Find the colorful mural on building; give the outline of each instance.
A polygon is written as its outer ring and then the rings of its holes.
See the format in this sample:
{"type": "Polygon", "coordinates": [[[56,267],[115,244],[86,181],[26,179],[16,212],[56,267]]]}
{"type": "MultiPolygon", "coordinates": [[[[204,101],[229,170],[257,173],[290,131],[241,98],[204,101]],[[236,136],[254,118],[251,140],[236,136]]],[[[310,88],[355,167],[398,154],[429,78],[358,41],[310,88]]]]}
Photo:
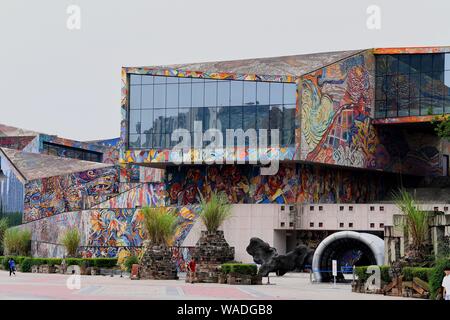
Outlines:
{"type": "MultiPolygon", "coordinates": [[[[81,250],[84,256],[116,256],[120,252],[119,248],[128,248],[127,251],[136,250],[143,245],[143,239],[145,239],[145,232],[142,224],[144,220],[143,214],[140,209],[94,209],[90,210],[67,212],[31,222],[21,225],[21,228],[25,228],[32,231],[32,239],[35,244],[32,250],[39,250],[38,255],[52,257],[57,253],[63,251],[60,247],[60,237],[68,228],[76,228],[81,231],[81,250]]],[[[174,237],[169,244],[171,246],[180,247],[199,215],[199,206],[186,206],[174,208],[179,218],[175,231],[174,237]]],[[[180,256],[181,252],[176,255],[180,256]]]]}
{"type": "Polygon", "coordinates": [[[164,206],[166,197],[165,184],[161,183],[145,183],[143,184],[138,184],[130,189],[95,206],[95,208],[131,208],[148,206],[152,207],[159,206],[164,206]]]}
{"type": "Polygon", "coordinates": [[[259,174],[259,168],[246,165],[234,166],[230,165],[214,166],[193,166],[167,169],[167,183],[168,203],[174,205],[186,205],[198,203],[202,197],[208,198],[211,191],[222,192],[226,193],[231,203],[331,203],[339,202],[344,203],[360,203],[382,199],[388,190],[385,189],[382,180],[386,181],[391,178],[376,172],[363,172],[346,170],[302,164],[281,164],[278,173],[272,176],[263,176],[259,174]]]}
{"type": "Polygon", "coordinates": [[[65,212],[69,212],[91,207],[92,205],[104,201],[104,196],[118,193],[118,170],[115,166],[102,169],[97,169],[58,176],[33,180],[25,184],[24,205],[24,210],[23,221],[27,222],[65,212]]]}
{"type": "Polygon", "coordinates": [[[301,126],[301,156],[302,160],[331,164],[363,168],[381,169],[385,166],[386,152],[384,148],[380,143],[370,118],[373,111],[374,97],[374,82],[373,78],[374,62],[373,55],[366,53],[353,56],[335,64],[323,68],[302,77],[301,102],[301,114],[299,114],[301,126]]]}

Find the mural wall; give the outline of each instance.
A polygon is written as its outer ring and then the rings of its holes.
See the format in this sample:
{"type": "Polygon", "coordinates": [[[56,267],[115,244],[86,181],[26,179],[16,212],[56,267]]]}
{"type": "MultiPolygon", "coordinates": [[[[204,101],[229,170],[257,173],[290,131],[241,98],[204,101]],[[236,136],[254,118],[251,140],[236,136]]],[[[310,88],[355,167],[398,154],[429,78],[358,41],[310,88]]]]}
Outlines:
{"type": "Polygon", "coordinates": [[[372,121],[374,106],[374,70],[375,60],[373,54],[368,51],[361,54],[356,55],[303,76],[301,80],[300,111],[298,115],[301,125],[300,136],[301,160],[361,168],[378,169],[394,172],[406,173],[418,175],[441,175],[440,155],[436,147],[438,139],[431,134],[406,132],[393,126],[375,126],[376,121],[372,121]]]}
{"type": "Polygon", "coordinates": [[[118,193],[118,170],[115,166],[110,168],[97,169],[35,180],[25,183],[24,206],[23,222],[29,222],[38,219],[55,215],[64,212],[69,212],[91,207],[93,205],[103,201],[105,196],[118,193]]]}
{"type": "MultiPolygon", "coordinates": [[[[81,244],[84,256],[114,256],[118,254],[120,248],[129,248],[126,250],[137,250],[143,243],[145,236],[143,225],[143,215],[140,209],[93,209],[89,210],[69,212],[34,221],[20,226],[22,228],[26,228],[32,231],[32,239],[35,244],[34,248],[41,248],[33,254],[51,257],[62,250],[57,246],[60,242],[60,236],[69,228],[78,228],[81,232],[81,244]]],[[[199,210],[198,206],[189,206],[185,207],[177,207],[176,212],[179,218],[174,238],[169,243],[170,246],[181,246],[184,240],[198,217],[199,210]]]]}
{"type": "Polygon", "coordinates": [[[325,67],[302,77],[301,96],[301,114],[299,114],[301,126],[301,159],[308,161],[364,168],[381,169],[385,167],[387,155],[384,146],[380,144],[375,129],[371,123],[374,101],[374,82],[373,78],[375,61],[372,53],[366,52],[346,59],[341,62],[325,67]]]}
{"type": "Polygon", "coordinates": [[[142,184],[139,184],[120,194],[110,199],[103,202],[96,206],[96,208],[134,208],[137,206],[141,207],[146,206],[165,206],[165,200],[166,196],[165,185],[162,183],[146,183],[142,184]]]}
{"type": "Polygon", "coordinates": [[[281,164],[278,173],[272,176],[260,176],[258,167],[247,165],[234,166],[230,165],[175,167],[167,167],[167,192],[168,196],[167,203],[174,205],[186,205],[199,203],[201,196],[208,198],[210,191],[225,192],[232,203],[359,203],[381,200],[388,192],[384,186],[392,177],[376,172],[351,171],[335,168],[302,164],[281,164]]]}

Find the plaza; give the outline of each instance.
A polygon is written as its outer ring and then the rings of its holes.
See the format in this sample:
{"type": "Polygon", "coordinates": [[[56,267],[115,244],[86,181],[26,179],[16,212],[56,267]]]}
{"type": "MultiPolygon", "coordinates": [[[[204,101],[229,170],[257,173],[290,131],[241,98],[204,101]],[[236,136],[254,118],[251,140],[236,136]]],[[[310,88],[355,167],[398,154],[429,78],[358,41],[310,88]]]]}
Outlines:
{"type": "MultiPolygon", "coordinates": [[[[408,298],[352,293],[350,284],[337,284],[335,288],[332,283],[310,283],[309,273],[289,273],[281,277],[270,276],[270,285],[263,284],[258,286],[211,284],[194,284],[184,283],[183,274],[180,274],[180,280],[141,280],[137,281],[131,280],[127,277],[113,276],[81,276],[81,290],[71,290],[66,287],[66,280],[70,275],[25,273],[18,272],[16,276],[9,277],[9,273],[0,269],[0,300],[9,299],[37,299],[48,300],[58,299],[66,300],[142,299],[149,300],[157,299],[186,300],[229,300],[325,300],[408,300],[408,298]]],[[[263,283],[266,283],[267,278],[263,278],[263,283]]]]}

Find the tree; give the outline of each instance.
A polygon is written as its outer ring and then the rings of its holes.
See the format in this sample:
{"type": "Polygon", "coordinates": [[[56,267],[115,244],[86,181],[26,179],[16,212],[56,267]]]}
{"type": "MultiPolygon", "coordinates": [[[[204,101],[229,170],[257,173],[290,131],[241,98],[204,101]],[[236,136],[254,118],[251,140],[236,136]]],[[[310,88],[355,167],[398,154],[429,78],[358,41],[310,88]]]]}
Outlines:
{"type": "Polygon", "coordinates": [[[213,192],[208,200],[202,197],[200,204],[201,209],[200,216],[201,219],[208,231],[209,232],[216,232],[226,219],[227,220],[232,215],[231,210],[231,206],[225,194],[213,192]]]}
{"type": "Polygon", "coordinates": [[[405,226],[412,241],[410,245],[411,253],[411,258],[422,259],[424,258],[425,241],[429,227],[428,222],[429,214],[425,211],[421,210],[410,193],[403,189],[396,193],[394,193],[394,199],[397,206],[405,216],[405,226]]]}
{"type": "Polygon", "coordinates": [[[67,229],[61,238],[61,243],[65,246],[67,253],[67,255],[71,257],[75,257],[77,255],[77,251],[80,243],[80,234],[77,228],[73,228],[71,229],[67,229]]]}
{"type": "Polygon", "coordinates": [[[5,253],[9,255],[20,255],[27,256],[30,250],[31,231],[24,229],[22,230],[16,227],[10,228],[5,231],[3,238],[3,242],[5,253]]]}

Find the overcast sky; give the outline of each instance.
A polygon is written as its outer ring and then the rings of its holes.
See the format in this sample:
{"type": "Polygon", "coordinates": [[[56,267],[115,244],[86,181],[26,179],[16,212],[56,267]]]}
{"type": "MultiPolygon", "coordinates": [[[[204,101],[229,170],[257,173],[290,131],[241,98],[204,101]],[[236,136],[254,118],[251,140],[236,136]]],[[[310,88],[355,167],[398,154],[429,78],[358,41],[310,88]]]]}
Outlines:
{"type": "Polygon", "coordinates": [[[0,0],[0,123],[16,126],[78,140],[111,138],[119,136],[120,118],[120,67],[151,65],[261,57],[376,47],[450,45],[450,1],[438,0],[419,1],[407,0],[386,1],[346,0],[337,1],[263,0],[76,0],[0,0]],[[369,15],[365,12],[370,5],[378,5],[381,10],[381,29],[372,31],[365,25],[369,15]],[[66,11],[69,5],[78,5],[81,10],[81,29],[69,30],[66,25],[69,15],[66,11]]]}

